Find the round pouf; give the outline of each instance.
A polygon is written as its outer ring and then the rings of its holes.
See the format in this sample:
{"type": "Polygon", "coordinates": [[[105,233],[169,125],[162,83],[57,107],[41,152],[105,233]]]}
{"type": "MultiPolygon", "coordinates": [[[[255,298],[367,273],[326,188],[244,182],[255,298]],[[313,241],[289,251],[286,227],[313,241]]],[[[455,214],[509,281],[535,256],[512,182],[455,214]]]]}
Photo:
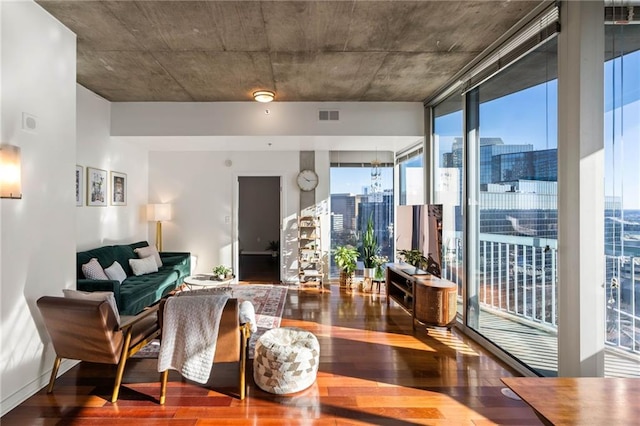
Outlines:
{"type": "Polygon", "coordinates": [[[297,392],[306,389],[315,382],[319,363],[319,354],[320,350],[317,338],[311,333],[301,329],[290,327],[282,327],[266,331],[256,342],[254,354],[253,369],[254,381],[264,391],[275,394],[285,394],[297,392]]]}

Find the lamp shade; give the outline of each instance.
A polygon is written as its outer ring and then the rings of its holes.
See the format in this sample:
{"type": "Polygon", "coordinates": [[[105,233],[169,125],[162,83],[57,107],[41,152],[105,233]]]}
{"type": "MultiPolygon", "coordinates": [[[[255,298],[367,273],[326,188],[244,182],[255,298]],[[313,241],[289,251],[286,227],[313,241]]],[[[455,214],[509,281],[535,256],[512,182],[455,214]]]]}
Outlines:
{"type": "Polygon", "coordinates": [[[147,207],[147,220],[155,222],[162,221],[167,221],[172,219],[172,213],[171,204],[148,204],[147,207]]]}
{"type": "Polygon", "coordinates": [[[16,146],[6,144],[2,144],[0,147],[0,198],[10,198],[17,199],[22,198],[21,187],[21,167],[20,148],[16,146]]]}

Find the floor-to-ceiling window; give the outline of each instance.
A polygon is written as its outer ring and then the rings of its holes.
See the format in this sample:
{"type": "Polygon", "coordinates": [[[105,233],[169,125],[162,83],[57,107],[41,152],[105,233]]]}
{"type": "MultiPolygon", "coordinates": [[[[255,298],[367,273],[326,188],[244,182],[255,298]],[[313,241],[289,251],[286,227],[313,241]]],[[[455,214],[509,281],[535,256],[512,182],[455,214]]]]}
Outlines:
{"type": "MultiPolygon", "coordinates": [[[[463,252],[462,248],[463,218],[462,214],[463,164],[463,106],[461,93],[458,89],[433,109],[434,125],[434,134],[432,151],[433,165],[433,171],[434,203],[443,205],[442,248],[442,277],[457,283],[459,296],[463,295],[464,276],[462,269],[463,252]]],[[[458,310],[461,314],[462,304],[458,304],[458,310]]]]}
{"type": "MultiPolygon", "coordinates": [[[[605,180],[605,246],[606,330],[606,347],[626,355],[630,363],[622,364],[612,357],[605,357],[605,374],[613,376],[638,376],[640,371],[640,169],[638,165],[640,161],[640,25],[610,25],[605,26],[605,180]]],[[[626,18],[627,8],[619,8],[626,18]]]]}
{"type": "Polygon", "coordinates": [[[399,205],[418,205],[424,203],[424,156],[422,143],[412,148],[399,154],[396,159],[396,163],[399,169],[398,177],[399,183],[399,205]]]}
{"type": "Polygon", "coordinates": [[[468,277],[468,325],[541,375],[557,375],[557,341],[555,330],[557,323],[557,179],[558,173],[557,150],[557,44],[554,38],[534,50],[502,72],[482,83],[473,92],[478,104],[469,103],[469,115],[477,115],[476,137],[469,139],[469,151],[476,154],[468,157],[469,172],[473,178],[467,181],[470,186],[470,218],[472,222],[469,255],[474,259],[468,277]],[[519,321],[519,327],[504,321],[505,315],[519,321]]]}
{"type": "MultiPolygon", "coordinates": [[[[394,256],[394,244],[393,231],[394,215],[393,166],[391,153],[373,153],[374,158],[385,158],[380,160],[369,160],[364,153],[363,162],[358,164],[345,154],[335,153],[333,157],[330,170],[331,223],[331,250],[343,245],[351,245],[356,248],[360,247],[362,233],[366,228],[368,219],[373,218],[374,230],[380,249],[380,255],[392,260],[394,256]],[[336,159],[346,159],[352,161],[336,161],[336,159]]],[[[339,273],[332,256],[331,258],[330,277],[338,278],[339,273]]],[[[359,269],[363,268],[361,260],[358,261],[359,269]]]]}

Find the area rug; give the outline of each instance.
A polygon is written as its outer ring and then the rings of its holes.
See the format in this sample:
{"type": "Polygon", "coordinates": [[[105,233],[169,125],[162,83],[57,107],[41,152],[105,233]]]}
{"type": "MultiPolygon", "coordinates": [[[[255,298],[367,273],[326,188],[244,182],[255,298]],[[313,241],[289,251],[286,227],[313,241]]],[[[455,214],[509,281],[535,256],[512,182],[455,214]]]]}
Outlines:
{"type": "MultiPolygon", "coordinates": [[[[258,328],[257,332],[252,334],[249,344],[249,358],[253,358],[255,344],[260,336],[269,329],[279,327],[283,313],[288,289],[286,286],[266,285],[259,285],[233,285],[231,297],[236,298],[241,302],[247,300],[253,304],[256,312],[256,320],[258,328]]],[[[157,358],[159,352],[160,344],[159,340],[154,340],[143,348],[132,357],[135,358],[157,358]]]]}

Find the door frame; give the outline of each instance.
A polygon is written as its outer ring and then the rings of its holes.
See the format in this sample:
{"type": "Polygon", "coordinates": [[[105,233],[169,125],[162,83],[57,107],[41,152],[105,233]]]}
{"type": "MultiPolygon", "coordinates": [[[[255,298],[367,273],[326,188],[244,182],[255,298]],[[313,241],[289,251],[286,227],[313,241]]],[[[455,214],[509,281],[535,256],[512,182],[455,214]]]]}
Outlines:
{"type": "Polygon", "coordinates": [[[271,172],[242,172],[234,173],[234,184],[232,208],[233,221],[232,226],[232,259],[233,269],[239,278],[239,244],[238,240],[239,234],[239,193],[240,191],[239,178],[244,177],[278,177],[280,188],[279,211],[279,234],[280,246],[278,272],[279,281],[282,282],[283,272],[283,258],[282,254],[283,248],[283,235],[284,209],[286,197],[285,190],[285,185],[283,185],[284,175],[280,172],[271,172]]]}

